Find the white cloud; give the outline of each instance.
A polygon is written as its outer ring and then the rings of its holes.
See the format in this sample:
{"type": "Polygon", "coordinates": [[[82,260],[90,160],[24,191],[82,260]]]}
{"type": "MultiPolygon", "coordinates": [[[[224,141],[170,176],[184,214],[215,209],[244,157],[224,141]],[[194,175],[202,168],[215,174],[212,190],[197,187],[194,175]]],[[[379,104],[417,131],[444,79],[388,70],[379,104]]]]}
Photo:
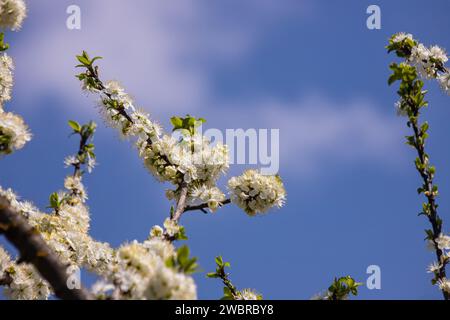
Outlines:
{"type": "Polygon", "coordinates": [[[71,3],[55,5],[54,0],[42,0],[38,2],[30,2],[30,17],[19,40],[13,44],[17,67],[17,91],[27,92],[26,95],[14,95],[22,105],[32,105],[36,98],[52,92],[67,102],[66,107],[76,108],[77,112],[93,112],[92,104],[81,94],[78,82],[74,76],[75,55],[84,49],[94,54],[104,55],[104,59],[101,64],[105,79],[119,79],[135,97],[138,105],[148,110],[158,119],[176,113],[189,113],[209,115],[212,125],[216,121],[231,128],[252,126],[258,128],[280,128],[281,140],[281,165],[304,175],[316,172],[324,162],[332,160],[335,165],[375,160],[384,164],[392,164],[398,157],[401,132],[395,118],[385,116],[379,107],[364,100],[355,100],[345,104],[333,102],[317,96],[300,99],[293,103],[283,103],[272,97],[254,97],[258,102],[240,106],[230,106],[216,98],[210,85],[211,64],[236,62],[245,57],[273,23],[295,10],[308,13],[312,3],[294,1],[288,6],[275,5],[273,1],[250,0],[240,5],[241,11],[236,19],[231,19],[232,7],[208,6],[198,1],[158,1],[136,0],[78,1],[82,11],[82,31],[68,31],[65,26],[65,8],[71,3]],[[230,113],[237,114],[231,118],[230,113]]]}
{"type": "MultiPolygon", "coordinates": [[[[212,99],[210,86],[211,64],[242,59],[265,30],[265,26],[289,13],[283,6],[275,5],[270,1],[251,1],[241,6],[239,19],[225,18],[226,12],[235,14],[230,7],[196,1],[161,1],[135,0],[131,1],[115,0],[78,1],[82,17],[82,30],[68,30],[65,25],[67,3],[51,0],[42,0],[38,2],[29,2],[29,19],[22,32],[24,36],[14,43],[17,67],[17,80],[28,90],[28,95],[18,97],[23,105],[31,105],[37,96],[51,92],[59,94],[70,102],[67,106],[86,105],[86,99],[82,99],[77,81],[74,77],[75,55],[85,49],[92,54],[105,56],[100,65],[106,79],[113,78],[121,81],[132,95],[136,97],[137,103],[157,114],[164,111],[192,112],[197,108],[208,105],[212,99]]],[[[92,110],[91,106],[81,107],[76,110],[92,110]]]]}
{"type": "MultiPolygon", "coordinates": [[[[303,176],[314,176],[326,166],[351,166],[363,162],[367,164],[396,167],[406,150],[403,146],[403,135],[402,122],[394,116],[388,116],[381,107],[374,104],[367,99],[356,99],[343,103],[338,103],[318,95],[296,99],[293,103],[286,103],[269,98],[241,106],[224,106],[215,109],[207,115],[211,120],[208,124],[212,126],[218,125],[222,128],[249,128],[249,123],[255,129],[280,129],[280,162],[282,170],[290,171],[303,176]]],[[[334,168],[329,168],[325,171],[334,171],[334,168]]]]}

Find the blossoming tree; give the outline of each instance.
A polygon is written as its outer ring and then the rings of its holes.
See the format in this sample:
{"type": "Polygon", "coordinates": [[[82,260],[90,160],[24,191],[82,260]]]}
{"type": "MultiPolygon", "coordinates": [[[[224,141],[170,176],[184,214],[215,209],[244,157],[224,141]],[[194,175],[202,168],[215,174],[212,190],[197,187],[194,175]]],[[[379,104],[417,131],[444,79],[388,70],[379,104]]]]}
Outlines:
{"type": "MultiPolygon", "coordinates": [[[[229,178],[226,192],[220,189],[216,181],[226,173],[229,166],[228,147],[222,144],[214,144],[197,130],[206,120],[189,116],[171,118],[172,130],[168,133],[142,109],[137,108],[130,96],[118,82],[102,80],[97,62],[101,57],[91,57],[84,51],[77,59],[80,72],[76,77],[81,81],[83,90],[97,96],[100,111],[107,124],[118,131],[123,138],[132,142],[148,171],[159,181],[172,186],[166,193],[166,198],[174,204],[162,226],[152,226],[147,239],[125,243],[115,249],[108,243],[98,242],[89,235],[90,217],[84,179],[96,166],[95,145],[91,142],[96,130],[95,123],[80,124],[69,120],[70,131],[79,139],[75,154],[67,157],[63,163],[71,170],[64,181],[64,190],[52,193],[49,197],[49,212],[43,212],[30,202],[21,200],[13,190],[0,187],[0,231],[16,248],[19,255],[15,257],[0,245],[0,286],[4,286],[4,294],[13,299],[46,299],[53,295],[63,299],[195,299],[198,295],[196,285],[191,275],[198,270],[197,258],[191,256],[188,246],[178,244],[187,238],[187,233],[181,223],[184,213],[191,211],[215,212],[228,205],[237,205],[249,216],[261,215],[274,208],[282,207],[287,197],[281,177],[264,175],[257,170],[247,170],[241,176],[229,178]],[[71,274],[70,270],[86,269],[97,275],[98,279],[90,290],[83,287],[71,274]]],[[[438,261],[429,268],[435,276],[433,282],[438,284],[448,300],[450,286],[445,273],[445,267],[449,260],[450,237],[442,234],[442,222],[438,215],[436,202],[437,188],[433,183],[435,170],[430,165],[424,147],[428,125],[418,125],[419,110],[425,106],[423,84],[417,77],[436,78],[448,93],[450,86],[449,71],[444,67],[447,57],[441,49],[434,47],[428,49],[419,44],[409,35],[399,34],[391,39],[389,49],[407,61],[391,67],[394,73],[389,82],[401,79],[399,112],[409,118],[408,125],[414,129],[414,135],[408,138],[408,143],[418,151],[416,166],[424,182],[419,191],[428,198],[422,209],[433,227],[426,233],[431,247],[436,253],[438,261]]],[[[13,60],[6,52],[9,46],[1,32],[0,42],[0,155],[7,156],[21,149],[32,138],[29,130],[21,117],[3,109],[11,98],[13,82],[13,60]]],[[[233,284],[227,271],[231,265],[221,257],[216,257],[216,270],[207,274],[207,277],[220,279],[224,286],[224,299],[243,300],[262,299],[262,295],[251,289],[239,289],[233,284]]],[[[19,30],[26,15],[26,7],[23,0],[0,0],[0,29],[19,30]]],[[[341,300],[357,294],[359,284],[350,276],[335,279],[327,290],[314,298],[320,299],[341,300]]]]}

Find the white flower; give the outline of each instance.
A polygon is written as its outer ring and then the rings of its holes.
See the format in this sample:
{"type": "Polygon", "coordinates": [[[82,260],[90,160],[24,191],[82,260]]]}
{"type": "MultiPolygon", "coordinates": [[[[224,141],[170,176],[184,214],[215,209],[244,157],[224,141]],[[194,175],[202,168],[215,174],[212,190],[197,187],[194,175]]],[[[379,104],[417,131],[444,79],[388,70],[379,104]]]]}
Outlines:
{"type": "Polygon", "coordinates": [[[12,59],[5,53],[2,55],[0,55],[0,112],[1,112],[3,104],[11,99],[11,93],[13,85],[13,71],[14,67],[12,59]]]}
{"type": "Polygon", "coordinates": [[[162,260],[165,261],[171,257],[175,256],[175,248],[171,242],[158,238],[153,238],[143,242],[142,246],[146,248],[149,252],[158,257],[162,260]]]}
{"type": "Polygon", "coordinates": [[[236,300],[260,300],[262,299],[261,295],[254,290],[252,289],[243,289],[243,290],[239,292],[238,297],[237,295],[236,300]]]}
{"type": "Polygon", "coordinates": [[[438,285],[441,290],[446,292],[449,293],[450,293],[450,280],[449,280],[446,278],[442,279],[439,279],[438,281],[438,285]]]}
{"type": "Polygon", "coordinates": [[[141,243],[135,241],[119,248],[115,257],[109,264],[105,279],[96,284],[100,296],[104,297],[105,286],[108,292],[114,287],[114,291],[120,299],[196,299],[196,287],[192,277],[186,275],[166,266],[166,261],[170,258],[175,258],[175,249],[171,242],[165,240],[160,238],[152,238],[141,243]]]}
{"type": "Polygon", "coordinates": [[[10,273],[12,280],[11,284],[4,290],[6,296],[14,300],[28,300],[47,299],[51,292],[49,285],[45,281],[41,279],[39,275],[31,265],[18,265],[14,264],[9,267],[13,270],[10,273]]]}
{"type": "Polygon", "coordinates": [[[133,101],[131,97],[126,93],[124,89],[120,84],[119,82],[115,81],[108,81],[105,85],[105,92],[109,94],[111,99],[115,100],[121,104],[125,109],[133,108],[133,101]]]}
{"type": "Polygon", "coordinates": [[[438,46],[434,45],[436,46],[432,46],[429,50],[430,54],[430,58],[432,58],[437,61],[441,62],[443,64],[447,62],[448,60],[448,58],[444,50],[438,46]]]}
{"type": "Polygon", "coordinates": [[[8,154],[14,151],[22,148],[27,142],[31,140],[31,135],[28,130],[28,128],[21,117],[17,115],[10,113],[0,111],[0,154],[8,154]]]}
{"type": "Polygon", "coordinates": [[[282,182],[279,176],[266,176],[261,174],[254,170],[247,170],[244,174],[238,177],[234,177],[229,180],[228,185],[231,195],[231,200],[241,208],[248,214],[253,216],[257,214],[266,212],[274,206],[279,207],[283,206],[286,197],[286,193],[282,182]]]}
{"type": "Polygon", "coordinates": [[[138,147],[147,167],[155,176],[159,181],[169,181],[176,185],[182,182],[181,178],[187,183],[196,182],[213,184],[229,167],[228,147],[218,143],[215,147],[210,146],[210,142],[203,136],[197,134],[191,137],[182,136],[179,140],[169,135],[164,135],[150,145],[144,143],[140,139],[138,147]]]}
{"type": "Polygon", "coordinates": [[[88,172],[91,173],[93,169],[94,169],[97,164],[96,159],[91,157],[92,156],[88,156],[87,167],[88,172]]]}
{"type": "Polygon", "coordinates": [[[198,205],[206,203],[211,212],[215,212],[220,205],[225,201],[225,196],[221,190],[217,187],[213,186],[208,186],[203,184],[200,186],[195,188],[190,192],[189,205],[198,205]]]}
{"type": "Polygon", "coordinates": [[[78,158],[75,156],[72,155],[65,158],[64,163],[65,167],[68,167],[78,165],[80,163],[78,158]]]}
{"type": "Polygon", "coordinates": [[[65,178],[64,185],[65,188],[70,191],[75,191],[73,192],[80,194],[85,200],[85,195],[86,197],[84,186],[81,181],[81,177],[77,176],[74,176],[70,175],[65,178]]]}
{"type": "Polygon", "coordinates": [[[133,122],[129,130],[129,134],[135,136],[141,137],[147,139],[158,138],[161,134],[161,129],[160,125],[155,122],[152,122],[149,117],[149,114],[142,110],[136,110],[131,113],[130,117],[132,118],[133,122]]]}
{"type": "Polygon", "coordinates": [[[435,240],[436,243],[438,248],[441,250],[449,250],[450,248],[450,236],[441,234],[435,240]]]}
{"type": "Polygon", "coordinates": [[[11,259],[9,255],[4,248],[0,246],[0,279],[4,277],[6,269],[12,264],[11,259]]]}
{"type": "Polygon", "coordinates": [[[450,73],[443,73],[445,74],[440,74],[437,79],[443,91],[450,95],[450,73]]]}
{"type": "Polygon", "coordinates": [[[437,262],[433,262],[428,266],[427,271],[429,273],[435,273],[439,271],[442,266],[442,265],[437,262]]]}
{"type": "Polygon", "coordinates": [[[92,292],[94,296],[98,299],[104,299],[109,295],[107,294],[114,290],[114,285],[108,282],[102,280],[97,282],[92,286],[92,292]]]}
{"type": "Polygon", "coordinates": [[[162,237],[162,236],[164,232],[163,228],[158,225],[154,225],[151,230],[150,235],[151,238],[155,238],[162,237]]]}
{"type": "Polygon", "coordinates": [[[412,34],[400,32],[401,33],[397,33],[392,39],[393,42],[396,43],[401,42],[406,39],[414,40],[412,34]]]}
{"type": "Polygon", "coordinates": [[[196,286],[192,278],[182,273],[175,272],[174,270],[164,266],[164,264],[160,263],[157,268],[154,277],[149,282],[144,294],[146,299],[153,300],[169,299],[172,300],[192,300],[197,298],[196,286]]]}
{"type": "Polygon", "coordinates": [[[180,227],[177,223],[177,222],[169,218],[167,218],[164,222],[164,227],[167,233],[170,237],[174,236],[180,232],[180,227]]]}
{"type": "Polygon", "coordinates": [[[22,25],[22,23],[26,16],[26,6],[24,0],[0,0],[0,28],[5,29],[3,28],[8,28],[14,31],[20,29],[22,25]]]}
{"type": "Polygon", "coordinates": [[[420,42],[418,45],[412,48],[411,55],[409,59],[413,65],[415,65],[418,72],[421,77],[428,79],[435,77],[436,73],[435,67],[432,61],[430,60],[431,54],[430,50],[422,44],[420,42]]]}
{"type": "Polygon", "coordinates": [[[420,76],[426,79],[437,78],[440,76],[439,73],[442,69],[442,65],[448,61],[448,57],[443,49],[437,46],[433,46],[429,48],[425,47],[423,44],[419,43],[418,45],[412,48],[411,53],[409,60],[416,68],[420,76]]]}

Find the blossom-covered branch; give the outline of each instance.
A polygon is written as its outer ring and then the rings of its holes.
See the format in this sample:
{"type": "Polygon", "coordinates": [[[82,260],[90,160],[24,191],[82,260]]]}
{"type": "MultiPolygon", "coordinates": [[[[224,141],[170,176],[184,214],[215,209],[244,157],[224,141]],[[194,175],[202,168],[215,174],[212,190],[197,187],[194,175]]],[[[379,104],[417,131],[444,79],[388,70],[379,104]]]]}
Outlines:
{"type": "MultiPolygon", "coordinates": [[[[92,162],[88,159],[95,159],[94,147],[91,140],[95,130],[95,123],[80,125],[73,121],[69,122],[74,134],[80,134],[80,148],[77,155],[69,158],[76,160],[68,162],[66,157],[66,165],[74,166],[74,174],[67,176],[64,182],[66,191],[52,193],[49,206],[52,210],[51,214],[42,213],[29,202],[22,201],[10,190],[0,189],[0,195],[7,199],[11,207],[24,219],[29,223],[35,232],[41,236],[47,245],[53,252],[62,265],[80,268],[84,267],[100,275],[104,274],[113,254],[108,244],[94,241],[88,234],[89,226],[89,213],[86,204],[87,194],[82,182],[82,176],[85,168],[92,168],[92,162]]],[[[9,257],[5,250],[0,249],[0,275],[8,276],[11,280],[6,291],[7,296],[17,299],[47,299],[51,294],[52,288],[36,274],[28,264],[20,264],[9,257]]]]}
{"type": "Polygon", "coordinates": [[[437,79],[444,91],[450,94],[450,73],[444,64],[449,60],[444,50],[437,46],[427,47],[415,40],[411,34],[398,33],[392,36],[387,47],[389,52],[393,51],[400,57],[406,60],[400,64],[392,63],[390,67],[393,72],[389,79],[389,85],[400,80],[400,87],[398,91],[400,98],[396,105],[398,114],[408,118],[407,124],[413,131],[413,135],[407,137],[407,144],[414,148],[418,154],[414,164],[423,181],[422,186],[418,188],[418,193],[425,195],[427,202],[423,203],[423,209],[421,214],[426,216],[431,225],[431,229],[426,230],[429,247],[436,252],[437,261],[430,265],[429,272],[434,273],[433,284],[438,284],[446,300],[450,299],[450,281],[446,276],[446,266],[450,260],[450,237],[442,233],[443,222],[437,211],[438,207],[436,200],[438,193],[438,188],[434,181],[436,170],[430,163],[430,159],[425,149],[429,126],[427,122],[420,123],[419,119],[421,110],[429,105],[425,98],[427,91],[423,90],[424,83],[419,77],[426,79],[437,79]]]}
{"type": "MultiPolygon", "coordinates": [[[[5,35],[2,31],[0,34],[0,155],[10,154],[17,150],[21,149],[27,142],[31,140],[31,136],[26,125],[21,117],[13,113],[4,111],[4,107],[5,103],[11,100],[13,83],[13,76],[14,64],[12,59],[6,52],[10,45],[5,42],[5,35]]],[[[0,0],[0,29],[10,29],[14,31],[19,30],[26,15],[26,7],[23,0],[0,0]]]]}
{"type": "MultiPolygon", "coordinates": [[[[20,262],[24,262],[31,263],[48,282],[51,285],[56,296],[62,299],[81,300],[85,300],[91,297],[84,288],[78,289],[68,289],[68,279],[67,266],[61,263],[36,230],[31,226],[27,222],[18,212],[14,210],[6,197],[0,195],[0,233],[3,233],[8,240],[17,248],[21,255],[20,262]]],[[[8,282],[4,284],[10,285],[14,279],[9,275],[7,275],[8,282]]]]}
{"type": "MultiPolygon", "coordinates": [[[[172,118],[173,131],[179,133],[178,138],[171,135],[165,134],[157,123],[149,118],[148,114],[135,108],[133,100],[116,81],[109,81],[105,83],[99,78],[99,68],[93,64],[101,57],[92,58],[85,52],[76,57],[80,63],[77,67],[83,68],[84,72],[77,75],[85,90],[100,94],[100,108],[102,114],[109,125],[118,129],[125,138],[135,138],[135,144],[149,171],[160,181],[172,183],[176,189],[165,192],[168,199],[176,201],[176,208],[171,217],[174,221],[178,222],[185,209],[208,204],[208,209],[213,212],[227,201],[225,195],[216,185],[218,178],[229,168],[229,159],[227,146],[220,144],[211,147],[209,140],[197,132],[196,128],[206,121],[201,118],[197,119],[191,116],[172,118]]],[[[228,184],[231,195],[231,200],[251,215],[265,212],[273,206],[282,206],[285,199],[285,191],[280,178],[272,176],[264,176],[253,170],[249,170],[241,177],[232,178],[228,184]]]]}
{"type": "MultiPolygon", "coordinates": [[[[164,228],[155,225],[150,232],[150,239],[141,244],[137,242],[133,243],[133,247],[126,246],[118,252],[119,263],[112,269],[105,282],[99,284],[99,296],[105,298],[152,297],[157,293],[152,291],[150,297],[147,286],[162,280],[152,277],[149,281],[148,272],[142,272],[150,267],[142,268],[139,261],[154,250],[149,245],[157,241],[168,250],[173,252],[172,241],[186,239],[185,229],[178,223],[184,212],[198,210],[215,212],[219,207],[232,202],[238,205],[250,216],[267,212],[271,207],[281,207],[285,200],[285,190],[280,176],[264,176],[255,170],[248,170],[242,176],[231,178],[228,184],[231,199],[226,199],[225,195],[216,184],[219,177],[226,172],[229,166],[228,147],[219,143],[212,147],[210,140],[200,134],[197,129],[206,120],[188,115],[184,117],[172,117],[173,131],[178,135],[164,133],[160,126],[143,111],[136,109],[133,100],[116,81],[109,81],[105,83],[100,79],[98,66],[93,65],[100,57],[91,58],[85,51],[77,57],[83,72],[76,76],[81,81],[84,90],[99,94],[100,98],[99,104],[101,113],[108,124],[119,131],[124,138],[132,138],[145,165],[158,181],[171,183],[175,188],[166,191],[166,197],[170,200],[175,200],[176,205],[171,210],[170,217],[164,221],[164,228]],[[133,280],[125,279],[124,274],[132,275],[133,280]],[[137,266],[130,265],[129,260],[138,262],[137,266]],[[120,254],[121,250],[125,251],[126,255],[120,254]]],[[[186,253],[182,246],[172,258],[162,255],[172,270],[176,260],[182,266],[181,270],[190,270],[195,264],[195,259],[186,259],[186,253]]],[[[236,297],[258,297],[252,291],[244,290],[236,297]]],[[[159,269],[160,262],[148,259],[148,264],[159,269]]],[[[190,281],[189,278],[179,277],[180,281],[190,281]]],[[[175,290],[170,296],[175,298],[178,294],[175,290]]],[[[180,270],[180,266],[174,270],[180,270]]]]}

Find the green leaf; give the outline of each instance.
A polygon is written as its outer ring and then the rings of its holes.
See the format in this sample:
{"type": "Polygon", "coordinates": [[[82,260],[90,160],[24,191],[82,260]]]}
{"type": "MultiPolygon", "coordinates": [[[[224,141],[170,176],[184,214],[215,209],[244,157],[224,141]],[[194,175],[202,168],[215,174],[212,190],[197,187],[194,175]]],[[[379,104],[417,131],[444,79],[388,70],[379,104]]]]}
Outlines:
{"type": "Polygon", "coordinates": [[[90,61],[83,56],[76,56],[79,62],[81,63],[85,66],[90,66],[90,61]]]}
{"type": "Polygon", "coordinates": [[[91,65],[92,64],[97,60],[103,59],[103,57],[97,56],[98,57],[94,57],[91,61],[91,65]]]}
{"type": "Polygon", "coordinates": [[[9,44],[5,43],[4,40],[4,33],[0,33],[0,52],[1,52],[5,51],[9,49],[9,44]]]}
{"type": "Polygon", "coordinates": [[[217,266],[222,267],[224,265],[223,262],[223,258],[220,256],[219,256],[215,258],[215,263],[216,261],[217,266]]]}
{"type": "Polygon", "coordinates": [[[186,245],[181,247],[180,247],[177,252],[177,259],[181,267],[183,267],[188,263],[189,255],[189,249],[186,245]]]}
{"type": "Polygon", "coordinates": [[[209,278],[217,278],[220,276],[215,272],[209,272],[211,273],[207,273],[206,276],[209,278]]]}
{"type": "Polygon", "coordinates": [[[188,240],[188,238],[186,234],[185,228],[182,226],[180,226],[179,233],[176,234],[176,240],[188,240]]]}
{"type": "Polygon", "coordinates": [[[71,128],[76,132],[79,133],[81,131],[81,127],[79,123],[75,121],[71,120],[69,120],[68,123],[71,128]]]}
{"type": "Polygon", "coordinates": [[[174,130],[178,129],[183,127],[183,120],[181,118],[177,117],[172,117],[171,120],[172,125],[174,126],[174,130]]]}
{"type": "Polygon", "coordinates": [[[60,201],[59,203],[59,198],[58,193],[55,192],[51,194],[49,198],[50,208],[57,209],[59,207],[60,201]]]}

